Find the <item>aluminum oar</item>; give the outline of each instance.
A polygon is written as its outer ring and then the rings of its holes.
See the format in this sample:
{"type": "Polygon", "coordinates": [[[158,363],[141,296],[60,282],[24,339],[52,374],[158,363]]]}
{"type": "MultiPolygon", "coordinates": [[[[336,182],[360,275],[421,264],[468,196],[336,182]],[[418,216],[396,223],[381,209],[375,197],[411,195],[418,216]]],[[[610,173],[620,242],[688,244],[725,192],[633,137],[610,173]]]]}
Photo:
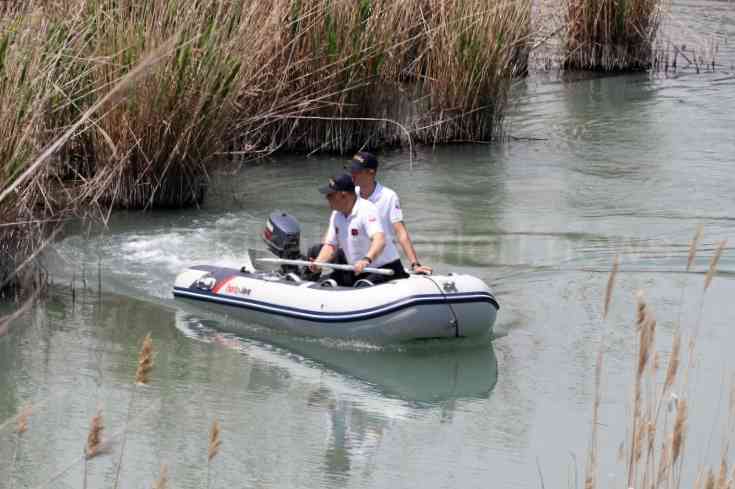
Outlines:
{"type": "MultiPolygon", "coordinates": [[[[346,271],[354,271],[355,267],[351,265],[335,264],[331,263],[302,260],[274,258],[259,258],[255,261],[274,263],[287,265],[306,266],[315,265],[319,267],[328,268],[346,271]]],[[[365,273],[371,273],[380,275],[391,276],[396,272],[390,269],[375,268],[367,267],[362,271],[365,273]]]]}

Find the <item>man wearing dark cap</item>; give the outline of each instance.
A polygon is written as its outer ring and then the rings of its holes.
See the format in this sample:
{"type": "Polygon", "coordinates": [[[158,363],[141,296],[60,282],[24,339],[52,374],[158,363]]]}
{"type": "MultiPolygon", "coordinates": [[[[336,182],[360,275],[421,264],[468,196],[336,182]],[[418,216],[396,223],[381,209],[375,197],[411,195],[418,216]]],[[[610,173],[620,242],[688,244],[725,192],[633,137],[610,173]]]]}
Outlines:
{"type": "MultiPolygon", "coordinates": [[[[337,251],[341,250],[347,263],[354,266],[354,273],[332,274],[339,285],[352,286],[357,280],[364,279],[375,285],[393,279],[407,277],[396,248],[392,241],[387,240],[376,207],[370,202],[357,196],[351,175],[344,174],[329,180],[329,184],[319,189],[321,193],[325,194],[330,206],[333,211],[323,245],[316,258],[316,262],[328,262],[336,256],[337,251]],[[396,273],[392,276],[362,273],[367,266],[378,268],[392,269],[396,273]]],[[[313,264],[310,268],[313,273],[320,269],[313,264]]]]}
{"type": "Polygon", "coordinates": [[[406,227],[403,221],[403,216],[398,197],[395,192],[376,181],[378,162],[376,156],[368,152],[359,152],[353,158],[349,168],[358,191],[361,198],[366,199],[373,203],[378,210],[382,225],[386,234],[386,238],[388,242],[398,243],[402,249],[411,266],[411,271],[423,274],[429,274],[433,271],[430,267],[421,265],[418,258],[406,227]]]}

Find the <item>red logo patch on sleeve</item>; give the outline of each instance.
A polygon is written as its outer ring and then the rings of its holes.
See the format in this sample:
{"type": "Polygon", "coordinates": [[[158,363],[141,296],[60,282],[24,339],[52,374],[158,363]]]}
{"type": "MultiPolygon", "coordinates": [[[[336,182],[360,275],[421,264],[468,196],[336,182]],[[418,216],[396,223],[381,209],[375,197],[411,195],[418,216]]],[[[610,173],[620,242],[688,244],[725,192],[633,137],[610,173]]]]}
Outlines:
{"type": "Polygon", "coordinates": [[[360,231],[356,228],[352,228],[350,231],[352,236],[358,236],[359,232],[360,231]]]}

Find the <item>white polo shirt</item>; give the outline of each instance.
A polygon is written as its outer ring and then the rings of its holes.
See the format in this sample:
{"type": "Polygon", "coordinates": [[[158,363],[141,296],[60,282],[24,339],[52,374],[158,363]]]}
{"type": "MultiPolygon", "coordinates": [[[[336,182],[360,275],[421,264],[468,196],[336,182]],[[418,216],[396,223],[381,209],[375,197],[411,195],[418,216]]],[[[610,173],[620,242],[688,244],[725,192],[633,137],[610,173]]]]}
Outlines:
{"type": "MultiPolygon", "coordinates": [[[[330,244],[343,250],[349,264],[353,264],[366,255],[370,247],[372,237],[379,232],[385,232],[380,219],[378,209],[370,202],[358,196],[350,214],[346,216],[341,212],[333,212],[330,219],[329,228],[326,235],[325,243],[330,244]]],[[[388,239],[389,235],[386,233],[385,247],[382,253],[373,259],[372,266],[377,268],[400,258],[392,239],[388,239]]]]}
{"type": "MultiPolygon", "coordinates": [[[[385,187],[377,181],[372,193],[367,199],[375,205],[378,210],[382,225],[386,234],[386,241],[395,242],[395,232],[393,224],[403,221],[403,216],[398,196],[393,190],[385,187]]],[[[360,188],[359,185],[356,189],[357,196],[360,196],[360,188]]]]}

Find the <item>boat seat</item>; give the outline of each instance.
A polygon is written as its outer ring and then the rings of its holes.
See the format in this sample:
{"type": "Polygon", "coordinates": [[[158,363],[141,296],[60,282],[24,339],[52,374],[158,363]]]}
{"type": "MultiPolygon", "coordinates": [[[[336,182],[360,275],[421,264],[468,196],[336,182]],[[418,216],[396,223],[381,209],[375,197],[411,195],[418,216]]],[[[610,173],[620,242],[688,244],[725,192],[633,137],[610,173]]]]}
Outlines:
{"type": "Polygon", "coordinates": [[[337,282],[333,279],[329,278],[324,280],[319,283],[319,286],[323,288],[335,288],[338,286],[337,282]]]}
{"type": "Polygon", "coordinates": [[[296,273],[290,272],[285,276],[286,280],[298,283],[302,282],[302,280],[296,273]]]}
{"type": "Polygon", "coordinates": [[[353,287],[356,288],[361,288],[374,286],[374,283],[369,280],[365,279],[359,279],[354,283],[353,287]]]}

